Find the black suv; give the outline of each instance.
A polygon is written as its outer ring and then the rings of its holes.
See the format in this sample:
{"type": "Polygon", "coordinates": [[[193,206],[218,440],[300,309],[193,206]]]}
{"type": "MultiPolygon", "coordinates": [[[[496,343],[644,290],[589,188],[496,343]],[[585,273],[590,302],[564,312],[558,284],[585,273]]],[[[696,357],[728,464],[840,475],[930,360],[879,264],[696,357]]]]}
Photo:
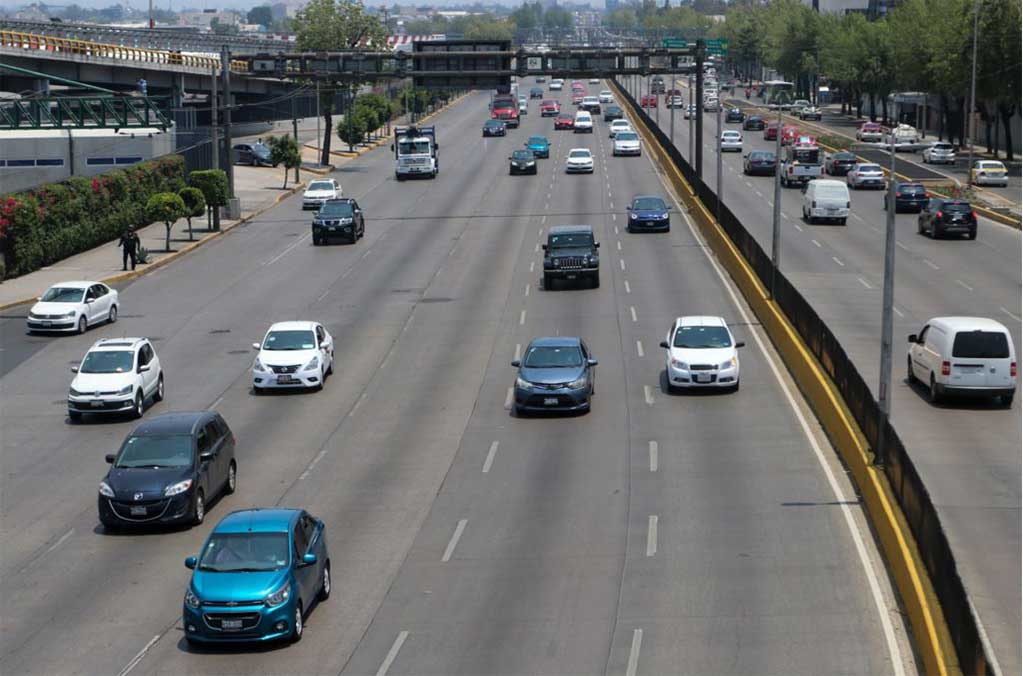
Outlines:
{"type": "Polygon", "coordinates": [[[618,119],[623,119],[623,112],[620,106],[614,105],[608,105],[604,110],[603,117],[604,121],[612,121],[618,119]]]}
{"type": "Polygon", "coordinates": [[[566,280],[588,279],[592,288],[599,288],[599,242],[595,241],[592,227],[588,225],[563,225],[550,228],[547,243],[542,246],[545,252],[543,265],[544,273],[544,289],[552,290],[556,279],[566,280]]]}
{"type": "Polygon", "coordinates": [[[343,238],[353,244],[366,233],[363,214],[361,209],[355,200],[351,198],[340,198],[326,201],[314,217],[312,224],[312,240],[314,245],[326,243],[332,238],[343,238]]]}
{"type": "Polygon", "coordinates": [[[946,235],[956,235],[967,234],[968,238],[972,240],[976,238],[977,230],[977,217],[968,201],[940,197],[931,199],[921,210],[918,220],[918,234],[926,232],[933,238],[937,239],[946,235]]]}

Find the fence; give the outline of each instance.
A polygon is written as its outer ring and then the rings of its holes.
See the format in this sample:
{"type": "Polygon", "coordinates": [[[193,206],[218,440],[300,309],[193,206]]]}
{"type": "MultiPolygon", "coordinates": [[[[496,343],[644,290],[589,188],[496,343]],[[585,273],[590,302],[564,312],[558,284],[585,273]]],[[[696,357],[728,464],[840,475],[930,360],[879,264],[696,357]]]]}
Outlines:
{"type": "MultiPolygon", "coordinates": [[[[794,286],[780,271],[774,272],[771,259],[741,222],[696,173],[667,136],[624,87],[619,87],[620,94],[627,100],[635,115],[640,117],[683,175],[710,213],[717,213],[720,225],[767,288],[771,288],[773,273],[776,302],[836,386],[871,447],[878,448],[879,406],[870,389],[834,334],[794,286]]],[[[884,431],[886,464],[884,472],[915,539],[944,615],[963,672],[969,674],[992,673],[948,540],[927,490],[895,429],[888,421],[884,431]]]]}

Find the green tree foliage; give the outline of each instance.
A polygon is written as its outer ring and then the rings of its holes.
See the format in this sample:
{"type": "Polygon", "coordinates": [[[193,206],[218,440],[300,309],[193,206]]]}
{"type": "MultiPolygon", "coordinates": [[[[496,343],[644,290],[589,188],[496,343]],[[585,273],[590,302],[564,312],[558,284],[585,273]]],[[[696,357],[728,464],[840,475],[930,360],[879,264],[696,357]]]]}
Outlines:
{"type": "Polygon", "coordinates": [[[206,210],[206,203],[202,192],[197,188],[188,186],[181,189],[178,194],[184,204],[186,213],[184,215],[187,220],[189,236],[189,241],[193,241],[192,218],[200,216],[204,214],[206,210]]]}
{"type": "Polygon", "coordinates": [[[337,127],[337,135],[344,142],[348,144],[349,152],[354,152],[354,146],[362,143],[365,139],[367,132],[367,121],[364,115],[359,114],[366,109],[352,108],[350,112],[341,119],[337,127]]]}
{"type": "Polygon", "coordinates": [[[175,193],[166,192],[152,195],[148,200],[145,207],[147,216],[151,222],[164,222],[166,235],[165,244],[165,251],[170,252],[170,232],[175,221],[186,215],[187,209],[181,197],[175,193]]]}
{"type": "Polygon", "coordinates": [[[286,190],[289,171],[290,170],[300,166],[302,161],[300,150],[294,138],[286,134],[276,137],[270,137],[268,143],[270,150],[270,161],[274,166],[283,165],[284,169],[284,182],[282,188],[286,190]]]}
{"type": "Polygon", "coordinates": [[[630,31],[638,28],[638,18],[635,10],[630,7],[619,7],[606,15],[605,20],[605,25],[612,30],[617,31],[630,31]]]}
{"type": "Polygon", "coordinates": [[[219,207],[226,205],[228,196],[228,183],[226,174],[223,170],[214,169],[193,171],[189,174],[189,184],[202,192],[208,209],[207,216],[209,226],[211,217],[213,228],[219,227],[219,207]]]}
{"type": "Polygon", "coordinates": [[[507,21],[499,20],[485,20],[471,23],[464,32],[465,39],[482,40],[510,40],[513,38],[514,28],[512,24],[507,21]]]}
{"type": "Polygon", "coordinates": [[[246,18],[247,23],[252,24],[258,24],[270,29],[274,22],[272,8],[268,5],[263,5],[254,7],[248,11],[246,18]]]}

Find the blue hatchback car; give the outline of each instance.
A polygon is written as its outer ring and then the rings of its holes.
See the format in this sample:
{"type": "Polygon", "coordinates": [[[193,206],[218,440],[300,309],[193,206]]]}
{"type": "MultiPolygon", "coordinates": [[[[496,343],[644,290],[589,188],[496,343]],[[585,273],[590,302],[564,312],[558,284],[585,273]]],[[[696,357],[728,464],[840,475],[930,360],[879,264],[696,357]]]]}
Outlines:
{"type": "Polygon", "coordinates": [[[530,136],[525,144],[527,150],[531,151],[536,158],[549,158],[550,141],[545,136],[530,136]]]}
{"type": "Polygon", "coordinates": [[[547,337],[534,339],[527,347],[522,359],[511,362],[518,370],[514,391],[514,413],[519,414],[530,411],[589,411],[591,406],[597,362],[584,342],[579,337],[547,337]]]}
{"type": "Polygon", "coordinates": [[[670,213],[671,209],[662,198],[655,196],[637,196],[627,208],[629,215],[627,226],[627,232],[635,232],[643,230],[670,231],[670,213]]]}
{"type": "Polygon", "coordinates": [[[194,571],[183,602],[183,622],[186,639],[190,644],[256,642],[280,640],[298,641],[302,638],[304,617],[315,602],[326,600],[330,593],[330,563],[323,522],[303,510],[293,509],[252,509],[234,512],[225,517],[211,532],[198,557],[187,557],[185,565],[194,571]]]}

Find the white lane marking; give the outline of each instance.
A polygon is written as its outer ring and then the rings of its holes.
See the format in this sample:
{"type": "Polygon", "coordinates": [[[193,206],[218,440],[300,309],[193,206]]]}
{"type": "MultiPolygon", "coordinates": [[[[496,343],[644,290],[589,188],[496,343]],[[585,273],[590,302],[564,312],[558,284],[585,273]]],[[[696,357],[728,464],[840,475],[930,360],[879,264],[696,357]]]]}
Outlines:
{"type": "Polygon", "coordinates": [[[857,214],[855,213],[851,213],[852,217],[862,222],[865,222],[865,220],[857,214]]]}
{"type": "Polygon", "coordinates": [[[613,210],[614,208],[614,204],[612,200],[609,204],[610,209],[613,210]]]}
{"type": "Polygon", "coordinates": [[[902,243],[898,241],[896,241],[896,245],[904,250],[909,251],[908,247],[902,243]]]}
{"type": "Polygon", "coordinates": [[[893,305],[893,310],[900,318],[904,316],[903,312],[893,305]]]}
{"type": "Polygon", "coordinates": [[[782,217],[787,220],[790,220],[790,218],[787,213],[783,212],[781,213],[782,217]]]}
{"type": "Polygon", "coordinates": [[[759,197],[763,197],[763,193],[762,193],[758,190],[754,190],[755,192],[759,197]]]}
{"type": "Polygon", "coordinates": [[[317,298],[315,302],[320,302],[332,289],[328,286],[322,294],[317,298]]]}
{"type": "Polygon", "coordinates": [[[1021,321],[1021,318],[1013,313],[1007,309],[1003,307],[1000,307],[1000,310],[1011,317],[1017,321],[1021,321]]]}
{"type": "Polygon", "coordinates": [[[223,401],[224,395],[221,395],[209,408],[214,409],[223,401]]]}
{"type": "Polygon", "coordinates": [[[650,472],[658,472],[658,441],[649,441],[648,445],[649,455],[649,464],[650,472]]]}
{"type": "Polygon", "coordinates": [[[160,638],[161,635],[156,635],[149,641],[121,671],[118,676],[125,676],[142,660],[145,655],[160,638]]]}
{"type": "Polygon", "coordinates": [[[516,344],[515,349],[514,356],[514,360],[518,360],[520,359],[521,349],[521,344],[516,344]]]}
{"type": "Polygon", "coordinates": [[[511,408],[514,396],[513,389],[511,386],[507,390],[504,406],[505,409],[509,409],[511,408]]]}
{"type": "Polygon", "coordinates": [[[491,467],[494,460],[495,455],[499,445],[499,441],[494,441],[490,446],[489,450],[482,468],[482,473],[488,473],[491,467]]]}
{"type": "Polygon", "coordinates": [[[745,183],[748,187],[752,188],[753,187],[751,182],[749,181],[745,181],[745,183]]]}
{"type": "Polygon", "coordinates": [[[524,296],[528,297],[530,292],[530,284],[525,284],[524,296]]]}
{"type": "Polygon", "coordinates": [[[961,280],[957,279],[956,282],[958,284],[967,290],[972,292],[975,289],[961,280]]]}
{"type": "Polygon", "coordinates": [[[57,548],[69,538],[74,532],[74,528],[72,528],[62,536],[52,545],[43,553],[48,554],[53,551],[57,548]]]}
{"type": "Polygon", "coordinates": [[[619,230],[617,225],[614,226],[614,231],[617,236],[619,234],[619,230]]]}
{"type": "Polygon", "coordinates": [[[311,237],[311,233],[308,233],[298,240],[287,247],[279,254],[268,261],[263,265],[270,265],[278,260],[291,251],[300,244],[311,237]]]}
{"type": "Polygon", "coordinates": [[[535,265],[535,261],[531,261],[530,263],[530,267],[529,268],[530,272],[533,272],[534,270],[535,265]]]}
{"type": "Polygon", "coordinates": [[[639,357],[644,357],[644,350],[642,344],[640,340],[636,341],[637,352],[639,357]]]}
{"type": "Polygon", "coordinates": [[[526,311],[524,308],[520,313],[519,324],[524,326],[525,322],[526,316],[526,311]]]}
{"type": "MultiPolygon", "coordinates": [[[[865,572],[889,651],[889,658],[896,676],[905,676],[900,649],[894,632],[888,610],[885,606],[877,576],[870,563],[862,537],[857,528],[849,505],[830,467],[825,460],[824,454],[790,389],[783,379],[779,368],[768,352],[766,345],[756,330],[751,332],[760,351],[772,372],[818,461],[838,502],[855,545],[860,563],[865,572]]],[[[743,321],[749,323],[751,319],[721,267],[715,260],[708,247],[700,247],[710,266],[716,273],[743,321]]],[[[705,243],[688,215],[672,194],[672,199],[683,216],[693,236],[698,242],[705,243]]],[[[652,158],[646,157],[655,170],[652,158]]]]}
{"type": "Polygon", "coordinates": [[[657,553],[657,539],[658,519],[658,515],[650,515],[648,518],[648,524],[647,541],[646,556],[650,557],[657,553]]]}
{"type": "Polygon", "coordinates": [[[403,644],[409,635],[409,631],[401,631],[398,635],[381,665],[377,671],[375,676],[386,676],[390,667],[396,658],[403,644]]]}
{"type": "MultiPolygon", "coordinates": [[[[542,238],[543,232],[543,228],[539,228],[538,231],[538,237],[542,238]]],[[[546,217],[547,216],[543,217],[546,218],[546,217]]]]}
{"type": "Polygon", "coordinates": [[[538,243],[536,243],[534,247],[534,253],[539,252],[540,248],[540,244],[538,243]]]}
{"type": "MultiPolygon", "coordinates": [[[[617,216],[616,214],[612,213],[611,216],[613,220],[616,220],[617,216]]],[[[617,233],[617,227],[616,229],[616,235],[617,233]]]]}
{"type": "Polygon", "coordinates": [[[638,662],[642,639],[643,629],[634,629],[627,667],[626,676],[636,676],[638,666],[638,662]]]}
{"type": "Polygon", "coordinates": [[[865,280],[861,277],[857,277],[857,279],[864,287],[868,289],[872,289],[873,287],[865,280]]]}
{"type": "Polygon", "coordinates": [[[876,232],[880,233],[881,231],[882,230],[878,227],[871,224],[868,224],[870,228],[876,232]]]}
{"type": "Polygon", "coordinates": [[[460,519],[442,557],[442,562],[447,562],[449,561],[458,542],[467,524],[467,519],[460,519]]]}
{"type": "Polygon", "coordinates": [[[644,394],[645,402],[649,405],[653,405],[654,403],[653,393],[651,387],[648,385],[644,385],[644,394]]]}
{"type": "Polygon", "coordinates": [[[814,240],[811,240],[813,244],[819,248],[823,247],[822,246],[816,239],[812,239],[814,240]]]}
{"type": "Polygon", "coordinates": [[[625,267],[625,263],[624,259],[619,259],[621,270],[624,271],[626,266],[625,267]]]}
{"type": "Polygon", "coordinates": [[[803,232],[803,228],[797,223],[793,223],[793,225],[798,231],[803,232]]]}
{"type": "Polygon", "coordinates": [[[631,289],[630,284],[628,280],[624,280],[624,286],[626,293],[630,293],[631,295],[631,289]]]}
{"type": "Polygon", "coordinates": [[[940,267],[928,259],[925,258],[921,260],[927,265],[934,270],[938,270],[941,268],[940,267]]]}
{"type": "Polygon", "coordinates": [[[633,322],[637,322],[638,321],[636,311],[634,306],[630,306],[630,312],[631,318],[633,322]]]}
{"type": "Polygon", "coordinates": [[[622,245],[620,240],[618,241],[617,242],[617,248],[620,252],[622,249],[622,245]]]}
{"type": "Polygon", "coordinates": [[[834,262],[840,266],[844,267],[845,265],[841,260],[836,257],[833,256],[832,259],[834,262]]]}
{"type": "MultiPolygon", "coordinates": [[[[548,216],[545,214],[542,218],[542,223],[546,223],[548,216]]],[[[542,235],[542,231],[541,229],[541,233],[542,235]]]]}

